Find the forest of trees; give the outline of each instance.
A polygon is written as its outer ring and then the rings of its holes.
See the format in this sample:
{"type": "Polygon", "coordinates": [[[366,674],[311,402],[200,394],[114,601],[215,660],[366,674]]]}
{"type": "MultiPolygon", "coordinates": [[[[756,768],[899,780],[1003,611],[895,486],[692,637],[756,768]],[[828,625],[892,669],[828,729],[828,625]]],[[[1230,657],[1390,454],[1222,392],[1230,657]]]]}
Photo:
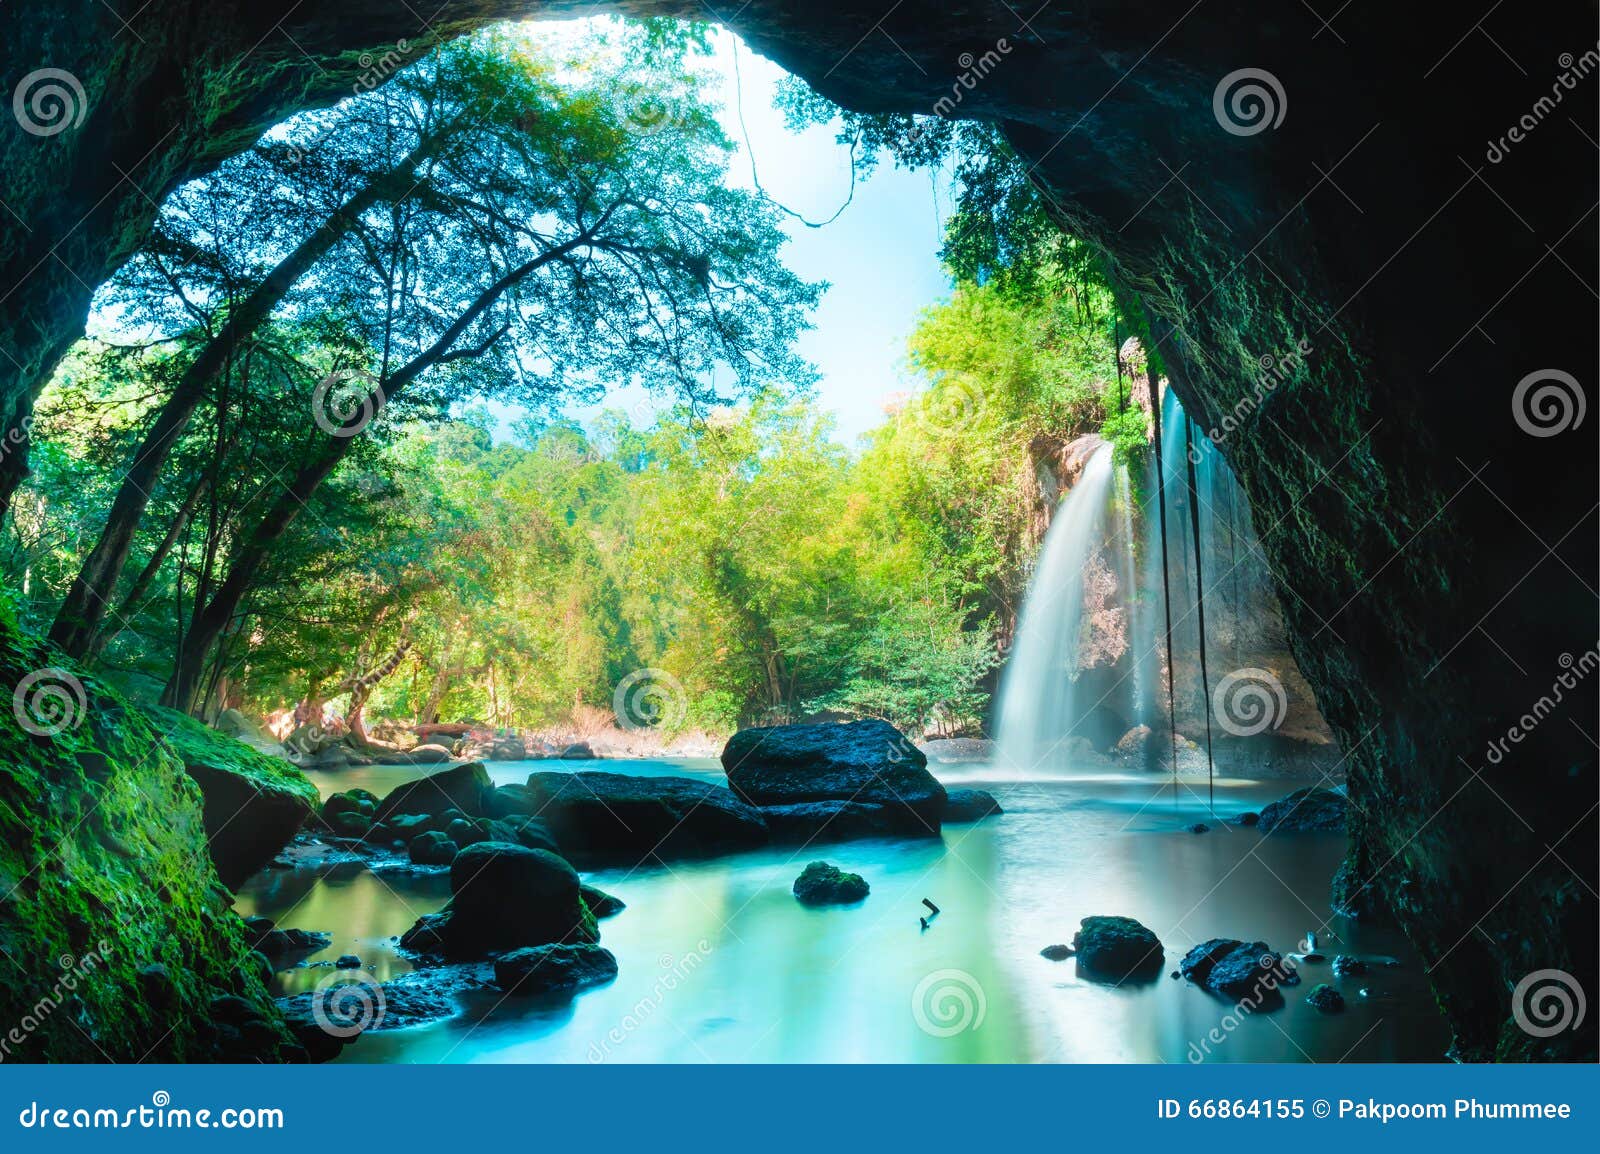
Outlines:
{"type": "Polygon", "coordinates": [[[95,335],[72,352],[38,408],[28,485],[15,501],[0,556],[22,620],[141,696],[207,717],[226,705],[258,714],[328,699],[350,715],[540,727],[612,703],[619,686],[642,669],[670,683],[659,724],[712,731],[833,711],[951,733],[980,727],[1037,538],[1040,456],[1086,430],[1126,439],[1128,394],[1115,353],[1131,324],[1081,248],[1048,225],[1023,176],[987,129],[938,121],[908,134],[908,118],[847,118],[799,88],[786,94],[793,123],[831,122],[863,158],[952,165],[963,196],[943,256],[954,287],[909,336],[908,361],[922,384],[855,450],[836,442],[794,344],[822,290],[783,266],[780,208],[724,179],[735,149],[702,104],[691,62],[703,31],[620,24],[608,44],[580,61],[540,57],[527,43],[486,35],[433,52],[386,85],[290,123],[169,200],[151,243],[100,294],[95,335]],[[624,386],[644,386],[662,407],[646,426],[614,411],[582,428],[561,413],[624,386]],[[501,436],[488,400],[530,414],[501,436]]]}

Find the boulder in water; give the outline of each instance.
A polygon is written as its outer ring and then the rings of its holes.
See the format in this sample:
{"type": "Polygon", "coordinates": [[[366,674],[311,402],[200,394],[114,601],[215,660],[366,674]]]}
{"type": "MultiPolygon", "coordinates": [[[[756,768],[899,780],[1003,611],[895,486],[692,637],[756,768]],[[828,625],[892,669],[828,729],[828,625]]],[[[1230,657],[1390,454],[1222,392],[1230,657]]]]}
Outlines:
{"type": "Polygon", "coordinates": [[[1245,827],[1253,827],[1257,825],[1260,819],[1260,814],[1254,811],[1243,811],[1238,814],[1232,819],[1235,824],[1245,827]]]}
{"type": "Polygon", "coordinates": [[[373,754],[373,760],[382,765],[412,765],[444,763],[453,760],[452,751],[444,746],[435,744],[420,744],[408,750],[384,750],[373,754]]]}
{"type": "Polygon", "coordinates": [[[530,774],[525,792],[567,858],[585,867],[634,866],[642,862],[705,857],[768,845],[768,830],[761,812],[718,785],[681,777],[644,777],[594,771],[564,772],[543,771],[530,774]]]}
{"type": "Polygon", "coordinates": [[[1180,970],[1184,977],[1210,991],[1230,997],[1253,997],[1260,1001],[1274,996],[1280,987],[1300,984],[1300,977],[1291,964],[1265,943],[1218,938],[1209,940],[1191,949],[1180,962],[1180,970]]]}
{"type": "Polygon", "coordinates": [[[810,862],[793,884],[793,892],[800,902],[807,905],[848,904],[863,900],[871,890],[868,884],[859,874],[845,872],[835,865],[822,861],[810,862]]]}
{"type": "Polygon", "coordinates": [[[1083,919],[1072,943],[1077,957],[1079,974],[1089,979],[1117,983],[1149,979],[1158,975],[1162,967],[1164,955],[1161,943],[1154,933],[1135,919],[1118,916],[1091,916],[1083,919]]]}
{"type": "Polygon", "coordinates": [[[1341,993],[1330,985],[1324,983],[1313,987],[1306,997],[1306,1003],[1323,1013],[1336,1013],[1342,1011],[1345,1007],[1345,1000],[1341,993]]]}
{"type": "Polygon", "coordinates": [[[548,852],[509,843],[481,842],[457,852],[451,865],[452,902],[442,914],[421,918],[402,939],[401,945],[418,953],[438,953],[452,959],[479,958],[520,947],[561,942],[593,942],[599,938],[595,920],[582,899],[579,877],[567,861],[548,852]]]}
{"type": "Polygon", "coordinates": [[[459,850],[458,844],[439,831],[431,830],[419,834],[409,842],[407,849],[410,860],[416,865],[435,866],[448,865],[453,861],[459,850]]]}
{"type": "Polygon", "coordinates": [[[1369,967],[1366,961],[1357,957],[1346,955],[1337,955],[1332,959],[1331,968],[1334,976],[1339,978],[1365,974],[1369,972],[1369,967]]]}
{"type": "Polygon", "coordinates": [[[898,816],[884,805],[841,800],[831,800],[762,807],[760,811],[775,845],[800,845],[839,842],[864,838],[897,836],[900,824],[898,816]]]}
{"type": "Polygon", "coordinates": [[[991,815],[998,815],[1004,812],[999,803],[991,793],[977,789],[948,790],[943,820],[949,823],[973,822],[991,815]]]}
{"type": "Polygon", "coordinates": [[[494,961],[494,982],[504,992],[522,995],[573,993],[580,989],[613,981],[619,972],[615,956],[605,948],[590,943],[559,943],[518,949],[502,955],[494,961]]]}
{"type": "Polygon", "coordinates": [[[378,805],[374,818],[382,820],[393,814],[420,814],[437,815],[453,808],[469,816],[482,815],[485,796],[492,788],[487,770],[482,763],[473,762],[432,773],[422,778],[396,787],[378,805]]]}
{"type": "Polygon", "coordinates": [[[1072,947],[1064,944],[1053,944],[1047,946],[1040,951],[1041,956],[1052,961],[1061,961],[1073,956],[1075,952],[1072,947]]]}
{"type": "Polygon", "coordinates": [[[885,805],[896,815],[902,835],[938,836],[947,798],[945,790],[926,769],[926,757],[901,731],[881,720],[864,721],[752,728],[739,731],[728,742],[720,757],[732,791],[755,806],[776,806],[835,800],[885,805]]]}
{"type": "Polygon", "coordinates": [[[1329,790],[1306,787],[1264,807],[1259,816],[1258,827],[1263,833],[1280,832],[1344,832],[1349,803],[1342,794],[1329,790]]]}
{"type": "Polygon", "coordinates": [[[612,917],[626,910],[626,904],[620,899],[596,887],[586,883],[581,886],[580,891],[583,900],[595,917],[600,919],[612,917]]]}

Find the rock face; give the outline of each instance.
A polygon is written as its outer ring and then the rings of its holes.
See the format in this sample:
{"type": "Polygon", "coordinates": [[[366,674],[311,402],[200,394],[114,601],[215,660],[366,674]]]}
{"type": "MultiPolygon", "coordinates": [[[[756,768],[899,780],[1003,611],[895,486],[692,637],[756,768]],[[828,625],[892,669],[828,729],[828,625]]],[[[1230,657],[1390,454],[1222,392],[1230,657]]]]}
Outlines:
{"type": "Polygon", "coordinates": [[[555,944],[515,950],[496,959],[494,966],[494,983],[505,992],[523,995],[573,993],[583,988],[615,980],[618,972],[617,960],[610,951],[593,944],[555,944]]]}
{"type": "Polygon", "coordinates": [[[767,829],[760,812],[726,790],[703,781],[674,777],[640,777],[592,771],[569,772],[547,771],[531,773],[525,790],[532,806],[539,812],[566,856],[583,867],[632,866],[641,862],[703,857],[767,845],[767,829]]]}
{"type": "Polygon", "coordinates": [[[810,862],[793,884],[793,893],[802,904],[817,905],[849,904],[863,900],[871,890],[868,884],[859,874],[842,871],[839,867],[823,861],[810,862]]]}
{"type": "Polygon", "coordinates": [[[961,789],[947,791],[947,801],[944,813],[944,821],[957,823],[976,821],[988,816],[1000,814],[1004,812],[999,802],[987,791],[975,789],[961,789]]]}
{"type": "MultiPolygon", "coordinates": [[[[996,121],[1050,196],[1056,217],[1090,243],[1141,300],[1184,408],[1217,439],[1243,486],[1272,568],[1285,582],[1284,614],[1299,665],[1348,755],[1354,871],[1420,950],[1464,1058],[1594,1058],[1597,1020],[1545,1040],[1513,1028],[1504,993],[1535,968],[1597,973],[1593,846],[1596,703],[1576,694],[1479,780],[1473,770],[1595,635],[1593,596],[1576,575],[1595,572],[1593,468],[1580,404],[1596,378],[1589,297],[1571,282],[1596,244],[1593,110],[1524,132],[1528,96],[1488,79],[1545,61],[1544,92],[1565,54],[1591,41],[1591,7],[1558,5],[1531,21],[1503,8],[1458,46],[1435,6],[1351,5],[1336,16],[1336,38],[1300,9],[1270,21],[1244,0],[1048,7],[1021,29],[1007,7],[909,0],[890,11],[767,0],[727,14],[728,24],[758,50],[853,110],[924,113],[949,95],[967,54],[1006,42],[991,73],[963,93],[961,114],[996,121]],[[1253,116],[1237,68],[1271,76],[1264,116],[1253,116]],[[1174,157],[1191,163],[1182,180],[1210,210],[1160,185],[1174,157]],[[1461,164],[1494,163],[1490,196],[1461,164]]],[[[0,197],[17,223],[0,246],[0,283],[23,287],[0,303],[0,430],[26,429],[32,401],[79,333],[97,285],[138,247],[166,193],[298,109],[344,97],[365,71],[359,61],[423,30],[404,0],[333,6],[278,0],[154,1],[138,13],[138,37],[126,37],[116,10],[94,0],[9,8],[4,46],[17,76],[45,62],[71,70],[85,92],[53,137],[0,133],[0,197]]],[[[592,11],[570,0],[497,4],[447,0],[429,23],[458,35],[497,18],[592,11]]],[[[0,457],[0,507],[27,470],[20,445],[0,457]]],[[[619,11],[682,14],[678,0],[618,0],[619,11]]],[[[17,677],[42,667],[16,637],[9,660],[17,677]]],[[[54,958],[30,938],[22,957],[54,958]]],[[[51,827],[73,807],[52,800],[51,827]]]]}
{"type": "Polygon", "coordinates": [[[486,795],[493,789],[486,767],[475,762],[432,773],[418,780],[401,785],[389,793],[378,805],[374,817],[380,821],[392,814],[437,814],[449,809],[456,809],[467,815],[476,816],[483,814],[486,795]]]}
{"type": "Polygon", "coordinates": [[[401,939],[402,947],[420,954],[436,954],[451,959],[471,959],[528,946],[563,942],[584,943],[599,939],[594,918],[583,901],[578,875],[565,860],[547,852],[508,843],[483,842],[459,851],[450,865],[452,900],[443,913],[423,916],[401,939]]]}
{"type": "Polygon", "coordinates": [[[1349,802],[1339,793],[1323,789],[1307,788],[1295,792],[1262,808],[1256,825],[1263,833],[1280,832],[1345,832],[1349,802]]]}
{"type": "Polygon", "coordinates": [[[1160,941],[1153,932],[1134,919],[1120,916],[1091,916],[1083,919],[1073,941],[1080,975],[1094,980],[1118,983],[1145,980],[1158,976],[1162,968],[1164,953],[1160,941]]]}
{"type": "Polygon", "coordinates": [[[760,811],[769,829],[772,843],[782,845],[822,844],[867,838],[898,836],[903,824],[898,814],[879,804],[836,800],[763,807],[760,811]]]}
{"type": "Polygon", "coordinates": [[[187,716],[159,707],[148,707],[147,713],[163,731],[166,741],[200,789],[204,799],[204,819],[210,854],[224,883],[234,889],[263,867],[292,837],[317,810],[318,790],[288,761],[266,755],[234,739],[223,737],[187,716]]]}
{"type": "Polygon", "coordinates": [[[720,757],[732,791],[754,806],[775,806],[824,801],[848,801],[885,805],[897,815],[903,833],[917,836],[938,835],[946,802],[946,791],[926,769],[926,756],[904,735],[884,721],[867,721],[754,728],[739,731],[731,738],[720,757]]]}
{"type": "Polygon", "coordinates": [[[1232,998],[1248,997],[1257,1000],[1272,1000],[1282,986],[1299,985],[1300,977],[1284,958],[1262,941],[1246,942],[1235,939],[1211,939],[1191,949],[1180,962],[1180,972],[1185,978],[1215,993],[1232,998]]]}

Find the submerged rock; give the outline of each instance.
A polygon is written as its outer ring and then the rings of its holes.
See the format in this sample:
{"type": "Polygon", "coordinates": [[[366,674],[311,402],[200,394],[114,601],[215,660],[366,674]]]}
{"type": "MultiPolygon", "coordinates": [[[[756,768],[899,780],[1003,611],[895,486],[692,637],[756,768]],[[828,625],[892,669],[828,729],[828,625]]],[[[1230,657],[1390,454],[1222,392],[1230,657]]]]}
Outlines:
{"type": "Polygon", "coordinates": [[[1307,788],[1297,791],[1263,808],[1259,816],[1258,826],[1262,832],[1343,832],[1346,827],[1346,817],[1349,803],[1343,795],[1330,790],[1307,788]]]}
{"type": "Polygon", "coordinates": [[[1342,1011],[1345,1007],[1345,1000],[1340,992],[1328,984],[1323,983],[1316,986],[1307,994],[1305,1001],[1314,1008],[1324,1013],[1336,1013],[1342,1011]]]}
{"type": "Polygon", "coordinates": [[[642,862],[704,857],[768,845],[768,829],[760,811],[744,802],[727,789],[706,782],[679,777],[641,777],[594,771],[566,772],[541,771],[531,774],[525,789],[567,858],[585,867],[634,866],[642,862]]]}
{"type": "Polygon", "coordinates": [[[1274,997],[1279,987],[1297,985],[1301,980],[1292,965],[1265,943],[1218,938],[1206,941],[1192,948],[1180,962],[1180,971],[1185,978],[1213,992],[1231,997],[1254,997],[1259,1000],[1274,997]]]}
{"type": "Polygon", "coordinates": [[[1075,952],[1070,946],[1063,944],[1052,944],[1041,950],[1039,955],[1051,961],[1061,961],[1073,956],[1075,952]]]}
{"type": "Polygon", "coordinates": [[[871,892],[868,883],[858,874],[844,872],[836,866],[823,861],[813,861],[807,865],[802,873],[795,881],[792,888],[797,899],[806,905],[846,904],[862,901],[871,892]]]}
{"type": "Polygon", "coordinates": [[[503,991],[523,995],[575,992],[580,989],[609,982],[615,979],[618,973],[617,961],[610,951],[597,945],[565,943],[518,949],[501,956],[494,963],[494,982],[503,991]]]}
{"type": "Polygon", "coordinates": [[[1360,958],[1347,955],[1337,955],[1332,959],[1331,968],[1334,976],[1340,978],[1369,973],[1369,968],[1367,962],[1360,958]]]}
{"type": "Polygon", "coordinates": [[[1120,916],[1091,916],[1083,919],[1072,943],[1077,957],[1079,975],[1095,980],[1118,983],[1156,977],[1162,969],[1164,954],[1160,941],[1153,932],[1134,919],[1120,916]]]}
{"type": "Polygon", "coordinates": [[[779,806],[835,800],[879,804],[890,808],[902,835],[937,836],[947,801],[946,791],[926,769],[926,757],[904,734],[884,721],[866,720],[853,722],[764,727],[741,730],[730,739],[720,756],[731,790],[741,798],[756,806],[779,806]]]}
{"type": "Polygon", "coordinates": [[[999,803],[991,793],[977,789],[948,790],[943,820],[948,823],[972,822],[991,815],[998,815],[1004,812],[999,803]]]}

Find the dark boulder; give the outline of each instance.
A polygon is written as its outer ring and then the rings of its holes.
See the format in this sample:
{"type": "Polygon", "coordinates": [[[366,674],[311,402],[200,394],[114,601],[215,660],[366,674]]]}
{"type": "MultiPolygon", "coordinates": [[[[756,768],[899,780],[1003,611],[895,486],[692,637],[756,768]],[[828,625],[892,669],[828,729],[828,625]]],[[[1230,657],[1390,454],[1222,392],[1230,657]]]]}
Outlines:
{"type": "Polygon", "coordinates": [[[998,815],[1004,812],[997,800],[987,791],[974,789],[947,790],[947,799],[942,820],[948,823],[959,823],[976,821],[991,815],[998,815]]]}
{"type": "Polygon", "coordinates": [[[793,892],[799,901],[807,905],[849,904],[863,900],[871,892],[868,883],[858,874],[844,872],[829,862],[816,861],[809,863],[793,885],[793,892]]]}
{"type": "Polygon", "coordinates": [[[1336,1013],[1342,1011],[1345,1007],[1345,1000],[1341,993],[1330,985],[1324,983],[1313,987],[1306,997],[1305,1001],[1314,1008],[1323,1013],[1336,1013]]]}
{"type": "Polygon", "coordinates": [[[1307,788],[1297,791],[1265,807],[1259,815],[1258,828],[1263,832],[1345,832],[1348,801],[1342,794],[1323,789],[1307,788]]]}
{"type": "Polygon", "coordinates": [[[152,706],[144,710],[151,723],[161,729],[168,748],[176,755],[203,795],[203,822],[212,859],[224,884],[234,889],[267,864],[314,814],[319,800],[316,788],[287,760],[263,754],[235,739],[222,737],[208,727],[176,711],[152,706]]]}
{"type": "Polygon", "coordinates": [[[1259,823],[1260,815],[1257,811],[1243,811],[1238,814],[1232,819],[1235,824],[1246,827],[1254,827],[1259,823]]]}
{"type": "Polygon", "coordinates": [[[1332,972],[1336,978],[1368,974],[1370,968],[1367,962],[1361,958],[1347,955],[1338,955],[1333,958],[1331,965],[1332,972]]]}
{"type": "Polygon", "coordinates": [[[360,968],[363,964],[359,956],[351,954],[346,954],[339,957],[335,963],[335,967],[339,969],[353,969],[360,968]]]}
{"type": "Polygon", "coordinates": [[[834,800],[886,805],[898,816],[902,834],[937,836],[947,802],[946,791],[926,769],[926,757],[905,735],[884,721],[865,721],[753,728],[739,731],[729,741],[720,756],[731,790],[753,805],[774,806],[834,800]]]}
{"type": "Polygon", "coordinates": [[[781,845],[797,845],[838,842],[865,838],[897,836],[903,823],[901,816],[885,805],[841,800],[830,800],[779,806],[768,806],[761,809],[773,843],[781,845]]]}
{"type": "Polygon", "coordinates": [[[610,951],[597,945],[582,943],[563,943],[517,949],[501,956],[494,963],[494,982],[502,991],[523,995],[568,993],[614,980],[618,972],[617,960],[610,951]]]}
{"type": "Polygon", "coordinates": [[[627,905],[620,899],[589,884],[583,884],[580,889],[581,896],[592,914],[599,919],[608,918],[623,912],[627,905]]]}
{"type": "Polygon", "coordinates": [[[374,819],[382,820],[393,814],[420,814],[437,815],[454,808],[469,816],[482,815],[485,795],[492,787],[487,770],[481,763],[474,762],[433,773],[395,788],[378,804],[374,819]]]}
{"type": "Polygon", "coordinates": [[[1117,983],[1155,978],[1161,971],[1164,955],[1161,943],[1154,933],[1135,919],[1117,916],[1092,916],[1082,919],[1072,944],[1077,956],[1079,974],[1089,979],[1117,983]]]}
{"type": "Polygon", "coordinates": [[[402,939],[401,946],[418,953],[438,953],[450,958],[479,958],[501,951],[556,942],[593,942],[599,938],[594,918],[583,901],[578,875],[564,859],[550,853],[509,843],[482,842],[457,852],[451,867],[452,902],[442,914],[423,917],[402,939]]]}
{"type": "Polygon", "coordinates": [[[583,867],[633,866],[642,862],[702,857],[762,847],[768,843],[768,830],[761,813],[726,789],[704,781],[675,777],[639,777],[594,771],[568,772],[547,771],[530,774],[526,789],[564,856],[583,867]]]}
{"type": "Polygon", "coordinates": [[[425,831],[411,840],[407,847],[410,860],[416,865],[436,866],[449,865],[457,855],[460,846],[441,832],[437,831],[425,831]]]}
{"type": "Polygon", "coordinates": [[[1302,980],[1291,964],[1262,941],[1247,942],[1220,938],[1206,941],[1192,948],[1180,962],[1180,971],[1185,978],[1213,992],[1230,997],[1252,997],[1260,1001],[1275,996],[1279,987],[1297,985],[1302,980]]]}

